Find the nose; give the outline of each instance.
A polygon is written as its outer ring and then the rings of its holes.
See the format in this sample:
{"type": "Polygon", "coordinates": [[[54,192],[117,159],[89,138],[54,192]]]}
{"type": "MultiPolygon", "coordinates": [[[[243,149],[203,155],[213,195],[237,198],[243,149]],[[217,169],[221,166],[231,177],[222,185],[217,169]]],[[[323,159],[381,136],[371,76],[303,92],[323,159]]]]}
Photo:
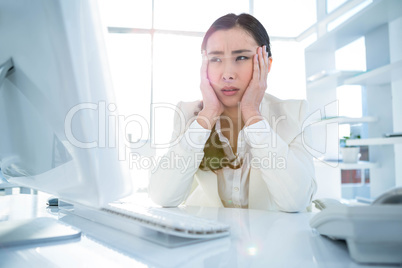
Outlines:
{"type": "Polygon", "coordinates": [[[222,78],[224,81],[228,81],[233,80],[236,78],[235,69],[234,71],[234,66],[231,66],[233,65],[227,63],[226,65],[225,63],[224,69],[222,74],[222,78]]]}

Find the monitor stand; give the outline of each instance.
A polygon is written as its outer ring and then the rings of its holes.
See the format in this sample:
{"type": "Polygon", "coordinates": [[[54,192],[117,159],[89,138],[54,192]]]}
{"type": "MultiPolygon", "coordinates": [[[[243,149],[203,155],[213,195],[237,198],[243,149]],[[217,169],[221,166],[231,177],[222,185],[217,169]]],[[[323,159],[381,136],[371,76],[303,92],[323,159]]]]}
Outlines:
{"type": "Polygon", "coordinates": [[[50,242],[55,242],[69,239],[80,238],[81,234],[80,230],[71,227],[63,223],[56,219],[48,217],[40,217],[31,219],[4,221],[0,222],[0,248],[15,246],[27,246],[35,244],[50,242]]]}

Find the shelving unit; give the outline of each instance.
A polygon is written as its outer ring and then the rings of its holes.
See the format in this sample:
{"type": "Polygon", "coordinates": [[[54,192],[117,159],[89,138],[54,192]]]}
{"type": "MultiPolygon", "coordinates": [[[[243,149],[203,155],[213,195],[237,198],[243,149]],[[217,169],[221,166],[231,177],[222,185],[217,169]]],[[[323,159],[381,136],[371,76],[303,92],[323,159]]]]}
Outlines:
{"type": "Polygon", "coordinates": [[[390,138],[380,137],[382,138],[378,138],[358,139],[347,140],[345,145],[352,146],[361,146],[368,145],[366,146],[379,145],[387,145],[402,144],[402,137],[394,137],[390,138]]]}
{"type": "Polygon", "coordinates": [[[374,169],[379,167],[379,164],[375,162],[363,161],[359,161],[356,163],[340,163],[340,169],[344,170],[348,170],[365,169],[374,169]]]}
{"type": "Polygon", "coordinates": [[[323,152],[322,158],[327,159],[339,154],[339,137],[336,133],[336,124],[362,124],[362,139],[348,140],[346,144],[352,146],[369,146],[369,155],[370,163],[361,161],[355,164],[329,161],[325,162],[315,161],[317,181],[330,181],[331,187],[341,187],[341,170],[370,169],[370,197],[375,197],[391,187],[402,184],[402,137],[383,138],[384,133],[402,132],[402,13],[402,0],[374,0],[372,3],[333,30],[317,37],[317,41],[305,49],[307,99],[309,103],[311,114],[320,112],[321,117],[326,119],[313,122],[313,141],[325,144],[326,148],[323,152]],[[366,48],[366,72],[336,70],[335,54],[337,50],[363,36],[366,48]],[[362,85],[363,118],[338,117],[337,110],[337,87],[344,85],[362,85]],[[338,181],[337,185],[333,185],[332,181],[338,181]]]}
{"type": "Polygon", "coordinates": [[[402,60],[380,67],[363,73],[361,73],[355,76],[344,80],[344,84],[349,85],[379,85],[391,83],[402,79],[402,60]]]}
{"type": "Polygon", "coordinates": [[[314,162],[315,166],[326,167],[328,166],[332,168],[337,168],[343,170],[347,170],[366,169],[371,169],[378,168],[379,164],[375,162],[363,161],[359,161],[356,163],[345,163],[341,161],[325,161],[315,160],[314,162]]]}
{"type": "Polygon", "coordinates": [[[339,71],[333,71],[326,73],[319,73],[314,75],[308,79],[307,87],[311,89],[321,87],[329,83],[334,83],[338,85],[342,85],[346,79],[350,78],[357,75],[361,73],[362,72],[356,71],[341,71],[337,70],[339,71]],[[315,80],[314,77],[318,77],[315,80]]]}
{"type": "Polygon", "coordinates": [[[377,120],[377,118],[372,116],[367,116],[358,118],[348,117],[336,117],[325,119],[323,119],[313,123],[311,124],[317,125],[334,124],[332,123],[345,124],[354,124],[365,123],[376,122],[377,120]]]}
{"type": "Polygon", "coordinates": [[[401,16],[402,4],[400,0],[375,0],[374,2],[361,11],[350,18],[332,31],[328,32],[307,48],[310,51],[333,51],[350,43],[358,38],[367,34],[380,26],[387,24],[401,16]]]}

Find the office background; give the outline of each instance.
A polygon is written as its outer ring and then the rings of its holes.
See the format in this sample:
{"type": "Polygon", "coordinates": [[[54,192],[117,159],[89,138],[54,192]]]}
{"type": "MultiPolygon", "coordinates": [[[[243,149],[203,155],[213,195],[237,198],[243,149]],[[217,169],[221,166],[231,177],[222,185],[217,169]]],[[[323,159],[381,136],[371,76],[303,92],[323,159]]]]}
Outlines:
{"type": "MultiPolygon", "coordinates": [[[[136,151],[157,160],[167,150],[155,148],[149,144],[163,144],[169,141],[173,126],[173,111],[168,109],[153,109],[152,104],[166,103],[173,106],[179,101],[190,101],[201,99],[199,88],[200,48],[203,35],[214,20],[220,16],[230,12],[237,13],[247,12],[256,16],[266,28],[271,38],[273,57],[273,67],[268,79],[268,92],[282,99],[308,99],[311,105],[311,113],[321,109],[321,118],[338,117],[359,118],[353,121],[336,122],[336,129],[325,130],[335,132],[326,142],[332,144],[317,155],[316,168],[323,195],[338,198],[371,198],[395,184],[400,172],[395,164],[400,154],[400,145],[381,147],[364,144],[360,145],[361,161],[355,165],[334,164],[334,154],[339,155],[339,139],[349,135],[367,138],[380,136],[384,133],[397,131],[396,111],[381,113],[381,120],[387,120],[387,126],[380,127],[381,133],[370,133],[368,122],[379,120],[378,113],[367,108],[370,102],[365,85],[361,83],[344,83],[344,78],[366,72],[369,65],[373,68],[380,67],[382,63],[367,62],[367,45],[379,42],[372,37],[369,42],[364,32],[340,46],[336,45],[325,48],[326,52],[318,57],[314,47],[318,45],[318,50],[324,50],[319,44],[329,36],[341,36],[356,20],[364,23],[364,13],[379,1],[373,0],[299,0],[271,1],[262,0],[210,1],[158,0],[148,1],[118,0],[101,0],[101,12],[105,29],[108,53],[118,109],[123,116],[140,115],[149,125],[149,131],[134,123],[127,125],[127,137],[133,142],[143,141],[147,145],[136,151]],[[375,179],[376,189],[371,189],[373,171],[378,178],[382,173],[387,179],[375,179]],[[325,108],[334,105],[333,112],[325,114],[325,108]],[[383,164],[377,161],[382,157],[383,164]]],[[[147,192],[147,179],[152,163],[145,163],[141,168],[131,168],[133,179],[137,192],[147,192]]],[[[391,100],[384,100],[378,105],[391,105],[391,100]]],[[[388,63],[397,59],[388,57],[388,63]]],[[[378,128],[375,122],[371,128],[378,128]]],[[[371,29],[365,29],[366,33],[375,29],[371,29]]]]}

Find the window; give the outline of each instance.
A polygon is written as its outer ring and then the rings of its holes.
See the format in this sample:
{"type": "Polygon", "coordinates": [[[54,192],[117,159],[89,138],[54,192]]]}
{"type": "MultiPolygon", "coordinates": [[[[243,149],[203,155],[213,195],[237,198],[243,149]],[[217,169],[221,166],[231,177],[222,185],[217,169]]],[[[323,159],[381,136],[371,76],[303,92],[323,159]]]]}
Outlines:
{"type": "Polygon", "coordinates": [[[327,13],[331,13],[333,11],[337,8],[344,4],[344,3],[348,1],[349,0],[327,0],[326,3],[327,13]]]}
{"type": "MultiPolygon", "coordinates": [[[[362,37],[335,51],[335,65],[337,70],[348,71],[366,71],[366,62],[365,41],[364,37],[362,37]],[[350,61],[351,57],[355,60],[350,61]]],[[[339,116],[356,117],[362,117],[362,86],[345,85],[337,88],[337,98],[339,102],[339,116]]],[[[340,125],[340,137],[349,136],[351,131],[348,125],[340,125]]]]}
{"type": "MultiPolygon", "coordinates": [[[[335,65],[337,70],[348,71],[366,71],[366,61],[365,38],[361,37],[341,48],[335,51],[335,65]],[[350,60],[352,57],[353,61],[350,60]]],[[[363,116],[363,101],[362,87],[355,85],[345,85],[337,88],[337,98],[339,102],[339,116],[353,117],[358,118],[363,116]]],[[[362,194],[367,188],[364,184],[370,182],[370,170],[364,170],[341,170],[341,180],[343,187],[343,195],[348,195],[356,196],[358,191],[362,194]],[[360,191],[356,189],[360,187],[360,191]]],[[[352,135],[354,137],[362,135],[363,128],[362,124],[343,124],[339,126],[339,138],[352,135]]],[[[360,161],[366,161],[369,159],[368,148],[367,146],[360,146],[360,161]]]]}
{"type": "Polygon", "coordinates": [[[372,3],[372,0],[368,0],[366,1],[365,1],[338,17],[332,21],[327,25],[327,30],[330,31],[331,31],[340,25],[347,20],[360,11],[372,3]]]}
{"type": "Polygon", "coordinates": [[[279,98],[284,99],[294,98],[295,99],[306,99],[306,87],[304,65],[304,47],[301,43],[294,41],[275,41],[275,38],[271,43],[272,56],[273,60],[271,70],[268,76],[268,85],[267,92],[279,98]]]}
{"type": "Polygon", "coordinates": [[[279,1],[273,0],[254,0],[254,14],[266,28],[270,36],[291,37],[296,37],[309,27],[315,23],[317,18],[316,13],[316,0],[283,0],[279,1]]]}
{"type": "MultiPolygon", "coordinates": [[[[202,99],[201,93],[199,89],[200,80],[199,71],[201,64],[201,46],[202,38],[192,36],[169,34],[155,34],[154,43],[154,64],[153,103],[164,103],[168,105],[162,105],[157,109],[154,110],[154,117],[153,142],[157,145],[169,143],[173,129],[173,122],[174,110],[169,107],[176,104],[180,101],[192,101],[202,99]]],[[[158,155],[162,154],[167,150],[157,150],[158,155]]]]}
{"type": "MultiPolygon", "coordinates": [[[[366,67],[365,41],[364,36],[339,49],[335,53],[335,64],[337,70],[350,71],[365,71],[366,67]],[[348,60],[351,58],[355,59],[352,61],[348,60]]],[[[345,86],[337,87],[337,98],[339,102],[339,116],[356,117],[362,117],[362,90],[361,86],[345,86]]],[[[349,136],[351,131],[350,130],[349,125],[340,125],[340,137],[349,136]]]]}
{"type": "MultiPolygon", "coordinates": [[[[120,114],[125,116],[136,115],[143,117],[148,122],[150,122],[150,113],[151,93],[149,89],[151,82],[151,36],[148,34],[114,34],[109,34],[107,43],[108,47],[109,61],[117,105],[120,114]]],[[[127,131],[131,136],[132,141],[147,138],[143,136],[139,125],[133,124],[129,124],[127,131]]]]}
{"type": "Polygon", "coordinates": [[[155,29],[159,29],[181,31],[192,31],[205,32],[212,23],[219,17],[229,13],[239,14],[244,12],[249,13],[249,2],[244,0],[218,0],[220,1],[212,0],[194,1],[182,0],[154,0],[155,29]]]}
{"type": "Polygon", "coordinates": [[[366,59],[365,38],[361,37],[341,48],[335,51],[335,62],[337,70],[345,70],[366,71],[366,59]],[[353,61],[349,60],[353,57],[353,61]]]}
{"type": "Polygon", "coordinates": [[[152,29],[152,1],[134,0],[100,0],[100,11],[104,22],[107,26],[112,27],[142,28],[148,29],[152,29]]]}

